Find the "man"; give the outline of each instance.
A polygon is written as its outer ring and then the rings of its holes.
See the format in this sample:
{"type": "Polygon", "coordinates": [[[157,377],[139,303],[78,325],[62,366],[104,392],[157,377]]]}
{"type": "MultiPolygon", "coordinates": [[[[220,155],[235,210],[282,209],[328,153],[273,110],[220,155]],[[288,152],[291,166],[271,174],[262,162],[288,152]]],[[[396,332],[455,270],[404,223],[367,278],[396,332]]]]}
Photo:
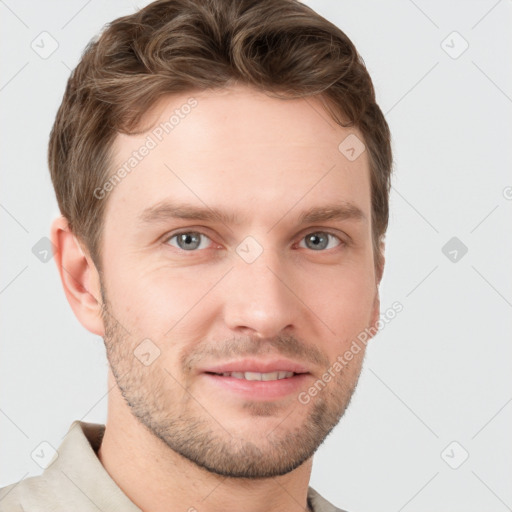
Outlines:
{"type": "Polygon", "coordinates": [[[339,29],[296,0],[168,0],[154,2],[135,14],[115,20],[88,48],[70,78],[50,139],[49,165],[61,213],[50,228],[56,260],[67,299],[84,328],[104,338],[110,368],[107,426],[75,421],[44,474],[12,484],[0,491],[0,510],[205,511],[339,511],[309,486],[313,454],[342,417],[358,380],[367,343],[354,343],[379,321],[379,283],[382,277],[392,159],[388,126],[375,100],[372,82],[352,43],[339,29]]]}

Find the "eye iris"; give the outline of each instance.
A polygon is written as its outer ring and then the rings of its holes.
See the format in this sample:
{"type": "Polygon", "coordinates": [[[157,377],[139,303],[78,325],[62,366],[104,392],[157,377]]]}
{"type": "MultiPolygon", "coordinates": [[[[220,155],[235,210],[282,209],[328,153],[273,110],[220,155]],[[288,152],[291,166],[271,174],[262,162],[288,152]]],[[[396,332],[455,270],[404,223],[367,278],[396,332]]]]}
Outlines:
{"type": "Polygon", "coordinates": [[[328,238],[327,234],[320,234],[320,236],[316,233],[314,234],[308,235],[306,238],[306,243],[308,247],[313,249],[324,248],[327,246],[328,242],[328,238]],[[313,245],[311,247],[309,244],[310,241],[313,245]]]}
{"type": "MultiPolygon", "coordinates": [[[[201,242],[200,237],[200,233],[194,232],[187,232],[176,235],[179,247],[184,250],[190,250],[197,249],[200,245],[201,242]]],[[[306,245],[310,248],[315,250],[327,248],[329,240],[328,233],[317,232],[306,236],[306,245]]]]}
{"type": "Polygon", "coordinates": [[[196,249],[200,244],[200,235],[197,233],[190,232],[192,233],[182,233],[177,235],[178,244],[183,250],[187,250],[196,249]],[[181,245],[184,244],[189,244],[193,241],[192,245],[181,245]]]}

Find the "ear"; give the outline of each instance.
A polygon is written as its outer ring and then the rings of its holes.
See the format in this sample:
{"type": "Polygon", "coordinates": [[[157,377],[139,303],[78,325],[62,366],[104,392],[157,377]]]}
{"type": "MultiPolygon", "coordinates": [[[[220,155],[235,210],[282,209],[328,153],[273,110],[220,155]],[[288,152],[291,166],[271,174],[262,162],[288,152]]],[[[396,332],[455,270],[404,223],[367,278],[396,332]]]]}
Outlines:
{"type": "Polygon", "coordinates": [[[379,287],[383,274],[385,262],[385,244],[382,240],[379,245],[379,249],[381,256],[381,264],[376,270],[376,285],[375,298],[373,306],[372,314],[371,319],[371,326],[375,326],[380,317],[380,300],[379,287]]]}
{"type": "Polygon", "coordinates": [[[66,297],[76,317],[85,328],[91,332],[100,336],[104,336],[104,328],[101,313],[102,307],[101,292],[99,274],[86,249],[82,248],[75,236],[70,230],[67,218],[60,216],[53,221],[51,228],[51,240],[56,249],[54,256],[61,279],[66,297]]]}

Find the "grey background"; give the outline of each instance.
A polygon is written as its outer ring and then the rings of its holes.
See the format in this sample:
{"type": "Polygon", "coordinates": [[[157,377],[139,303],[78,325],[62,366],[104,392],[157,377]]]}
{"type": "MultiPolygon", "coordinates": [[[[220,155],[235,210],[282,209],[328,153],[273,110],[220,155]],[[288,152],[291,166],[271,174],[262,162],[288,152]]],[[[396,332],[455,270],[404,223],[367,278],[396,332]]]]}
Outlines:
{"type": "MultiPolygon", "coordinates": [[[[404,308],[371,343],[359,386],[348,412],[316,455],[311,485],[337,506],[353,511],[512,511],[512,432],[511,264],[512,174],[512,137],[511,0],[467,1],[316,1],[305,2],[346,31],[361,53],[374,80],[379,102],[392,129],[395,164],[390,225],[387,237],[387,263],[381,289],[382,311],[398,300],[404,308]],[[455,245],[442,249],[453,236],[455,245]],[[461,242],[469,249],[462,257],[461,242]]],[[[2,238],[0,285],[0,487],[43,471],[30,456],[43,440],[57,448],[74,419],[105,423],[107,402],[106,363],[102,339],[87,332],[75,318],[65,298],[53,259],[42,263],[31,250],[48,234],[51,221],[58,213],[46,163],[48,135],[71,68],[75,66],[86,43],[107,21],[134,11],[135,3],[127,0],[47,2],[0,1],[0,50],[1,166],[0,218],[2,238]],[[50,55],[40,55],[51,50],[54,38],[59,47],[50,55]]]]}

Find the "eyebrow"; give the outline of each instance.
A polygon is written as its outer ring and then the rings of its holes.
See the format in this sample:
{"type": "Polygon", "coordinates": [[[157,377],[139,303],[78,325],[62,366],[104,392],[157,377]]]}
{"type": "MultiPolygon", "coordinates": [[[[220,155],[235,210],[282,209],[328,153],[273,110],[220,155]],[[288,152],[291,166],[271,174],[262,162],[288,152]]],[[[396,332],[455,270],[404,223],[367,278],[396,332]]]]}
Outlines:
{"type": "MultiPolygon", "coordinates": [[[[198,220],[202,221],[219,222],[229,225],[239,225],[242,220],[239,216],[234,213],[216,208],[204,207],[199,207],[187,204],[164,201],[147,208],[139,215],[138,220],[140,224],[149,224],[161,222],[172,219],[198,220]]],[[[366,221],[367,217],[361,209],[352,203],[346,202],[342,202],[315,207],[312,207],[304,211],[299,215],[298,219],[299,225],[329,221],[341,221],[345,220],[366,221]]]]}

